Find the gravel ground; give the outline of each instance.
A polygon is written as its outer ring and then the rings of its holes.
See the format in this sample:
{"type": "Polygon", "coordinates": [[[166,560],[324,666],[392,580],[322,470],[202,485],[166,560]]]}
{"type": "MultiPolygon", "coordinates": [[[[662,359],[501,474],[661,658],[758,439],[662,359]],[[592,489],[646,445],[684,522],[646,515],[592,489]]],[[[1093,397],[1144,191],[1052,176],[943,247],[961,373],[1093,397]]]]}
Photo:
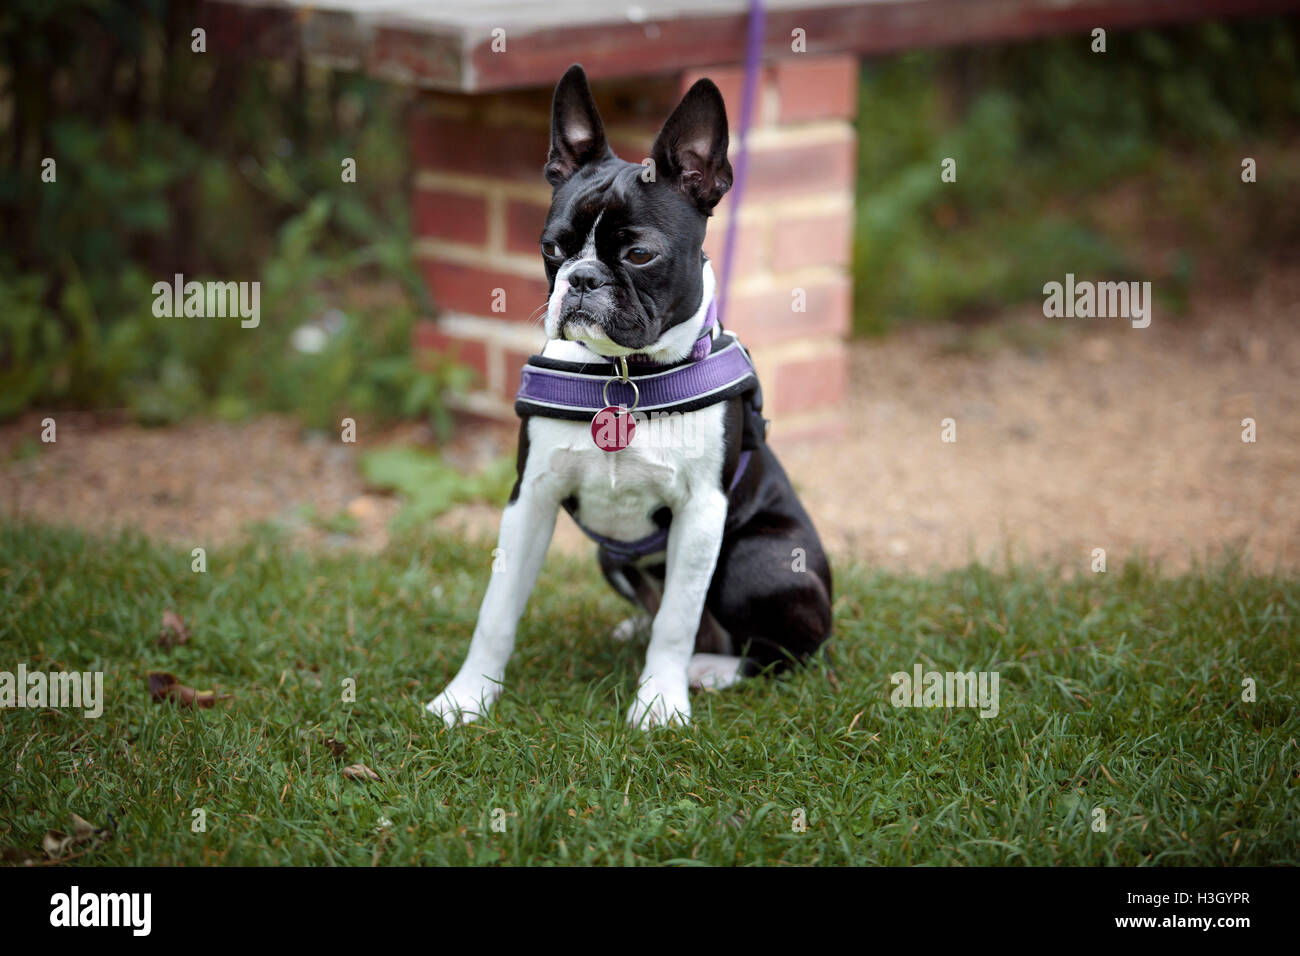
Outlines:
{"type": "MultiPolygon", "coordinates": [[[[877,565],[915,570],[958,566],[972,559],[999,564],[1006,557],[1029,561],[1055,560],[1075,569],[1088,569],[1093,548],[1105,548],[1109,565],[1139,552],[1173,572],[1231,547],[1258,569],[1300,566],[1300,328],[1296,327],[1300,270],[1271,276],[1247,301],[1229,298],[1202,302],[1183,320],[1156,313],[1150,328],[1138,330],[1117,319],[1055,319],[1058,339],[1039,356],[1017,348],[979,348],[980,334],[930,327],[853,349],[850,437],[842,443],[790,450],[783,458],[830,548],[877,565]],[[1257,442],[1242,442],[1242,418],[1255,418],[1257,442]],[[941,442],[941,420],[955,420],[957,442],[941,442]]],[[[1002,338],[1031,339],[1054,328],[1038,313],[1002,321],[1002,338]]]]}
{"type": "MultiPolygon", "coordinates": [[[[1200,296],[1187,318],[1155,313],[1151,327],[1138,331],[1119,319],[1044,319],[1032,308],[977,326],[922,326],[850,347],[853,390],[844,438],[815,445],[783,445],[778,419],[772,438],[833,555],[899,570],[955,567],[976,559],[1000,565],[1006,559],[1061,562],[1066,569],[1087,570],[1093,548],[1106,548],[1110,567],[1139,552],[1172,572],[1231,547],[1259,569],[1300,567],[1300,330],[1296,324],[1300,268],[1276,270],[1249,296],[1200,296]],[[1241,419],[1255,418],[1258,441],[1243,444],[1241,419]],[[956,421],[956,442],[941,441],[941,421],[956,421]]],[[[273,523],[301,546],[382,549],[399,502],[367,490],[355,467],[361,449],[381,442],[428,440],[419,427],[390,430],[356,446],[302,433],[284,418],[267,417],[245,425],[201,423],[147,430],[98,415],[60,413],[57,444],[37,446],[41,414],[0,427],[0,488],[6,514],[100,530],[124,527],[185,546],[227,543],[258,523],[273,523]],[[356,520],[357,531],[345,535],[321,519],[344,511],[356,520]]],[[[480,427],[460,434],[449,451],[467,465],[513,447],[514,428],[480,427]]],[[[467,534],[495,535],[498,509],[484,505],[459,508],[438,520],[437,526],[467,534]]],[[[572,552],[588,545],[563,516],[555,546],[572,552]]]]}

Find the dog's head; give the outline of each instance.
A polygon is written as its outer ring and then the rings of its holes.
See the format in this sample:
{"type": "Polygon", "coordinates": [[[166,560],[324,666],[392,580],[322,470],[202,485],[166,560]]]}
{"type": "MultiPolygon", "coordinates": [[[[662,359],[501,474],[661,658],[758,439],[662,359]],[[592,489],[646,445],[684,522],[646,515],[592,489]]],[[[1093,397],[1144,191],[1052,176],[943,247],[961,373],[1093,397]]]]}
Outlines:
{"type": "Polygon", "coordinates": [[[646,349],[699,310],[703,291],[703,243],[707,218],[732,183],[732,170],[727,158],[728,134],[724,103],[716,86],[706,78],[695,83],[665,123],[652,147],[653,165],[624,162],[611,151],[583,69],[574,64],[561,79],[554,93],[550,150],[544,174],[555,190],[540,245],[551,290],[545,327],[548,337],[580,341],[599,354],[614,357],[646,349]]]}

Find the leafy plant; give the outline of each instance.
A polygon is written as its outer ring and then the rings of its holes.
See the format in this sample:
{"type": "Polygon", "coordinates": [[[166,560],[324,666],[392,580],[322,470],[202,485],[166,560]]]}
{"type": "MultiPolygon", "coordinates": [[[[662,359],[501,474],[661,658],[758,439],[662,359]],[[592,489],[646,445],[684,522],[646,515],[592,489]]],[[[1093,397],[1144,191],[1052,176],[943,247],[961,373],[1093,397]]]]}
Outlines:
{"type": "Polygon", "coordinates": [[[9,5],[0,21],[0,64],[8,108],[0,111],[6,146],[0,159],[0,216],[19,241],[0,258],[0,419],[34,406],[125,407],[140,421],[165,424],[200,412],[238,418],[261,410],[292,411],[313,427],[337,427],[338,415],[425,416],[445,430],[444,393],[465,384],[468,373],[443,363],[421,370],[409,356],[412,323],[432,310],[411,255],[402,88],[293,63],[246,60],[215,50],[206,56],[189,56],[193,0],[103,3],[98,0],[53,0],[9,5]],[[179,274],[187,281],[261,282],[261,322],[256,329],[242,329],[237,319],[153,316],[153,284],[179,274]],[[329,325],[323,349],[307,353],[292,343],[297,329],[329,325]],[[356,161],[356,182],[342,181],[343,159],[356,161]],[[42,181],[46,157],[54,160],[53,181],[42,181]]]}
{"type": "Polygon", "coordinates": [[[1109,35],[1107,54],[1092,54],[1087,36],[1074,35],[1016,44],[916,53],[870,62],[863,69],[859,110],[860,146],[854,262],[856,329],[881,333],[900,317],[956,317],[1041,298],[1042,283],[1070,272],[1116,279],[1156,279],[1168,306],[1181,307],[1189,284],[1214,269],[1238,281],[1250,280],[1271,253],[1300,244],[1300,214],[1290,199],[1300,187],[1300,170],[1286,161],[1288,140],[1300,133],[1300,34],[1294,21],[1212,23],[1109,35]],[[1276,154],[1267,175],[1244,191],[1238,175],[1245,142],[1253,154],[1276,154]],[[1118,223],[1106,210],[1133,202],[1142,206],[1118,223]],[[940,179],[941,162],[956,160],[956,183],[940,179]],[[1143,245],[1163,249],[1154,262],[1143,245]],[[1115,194],[1132,187],[1134,200],[1115,194]]]}
{"type": "Polygon", "coordinates": [[[444,512],[458,503],[474,501],[504,502],[515,478],[515,462],[511,456],[501,456],[476,473],[467,474],[447,463],[441,456],[414,447],[387,447],[370,452],[362,457],[361,469],[366,480],[376,488],[401,492],[406,503],[393,524],[399,528],[413,527],[444,512]]]}

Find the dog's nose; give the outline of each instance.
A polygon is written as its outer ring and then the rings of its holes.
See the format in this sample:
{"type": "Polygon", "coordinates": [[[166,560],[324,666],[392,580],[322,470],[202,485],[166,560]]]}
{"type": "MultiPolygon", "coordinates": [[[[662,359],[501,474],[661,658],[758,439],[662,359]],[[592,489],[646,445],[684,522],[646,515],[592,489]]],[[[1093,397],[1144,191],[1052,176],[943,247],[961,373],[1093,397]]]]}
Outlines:
{"type": "Polygon", "coordinates": [[[582,293],[594,291],[606,284],[606,278],[602,270],[594,264],[579,264],[572,269],[567,278],[570,288],[582,293]]]}

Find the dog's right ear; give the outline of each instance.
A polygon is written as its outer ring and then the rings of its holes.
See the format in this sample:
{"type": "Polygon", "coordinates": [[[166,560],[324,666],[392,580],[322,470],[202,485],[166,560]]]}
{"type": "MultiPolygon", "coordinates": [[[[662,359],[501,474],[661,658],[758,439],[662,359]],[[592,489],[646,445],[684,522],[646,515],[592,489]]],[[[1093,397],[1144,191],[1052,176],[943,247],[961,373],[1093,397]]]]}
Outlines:
{"type": "Polygon", "coordinates": [[[552,111],[551,144],[544,172],[546,179],[555,187],[562,185],[587,163],[613,157],[605,136],[603,126],[582,67],[575,63],[566,72],[557,85],[554,95],[552,111]]]}

